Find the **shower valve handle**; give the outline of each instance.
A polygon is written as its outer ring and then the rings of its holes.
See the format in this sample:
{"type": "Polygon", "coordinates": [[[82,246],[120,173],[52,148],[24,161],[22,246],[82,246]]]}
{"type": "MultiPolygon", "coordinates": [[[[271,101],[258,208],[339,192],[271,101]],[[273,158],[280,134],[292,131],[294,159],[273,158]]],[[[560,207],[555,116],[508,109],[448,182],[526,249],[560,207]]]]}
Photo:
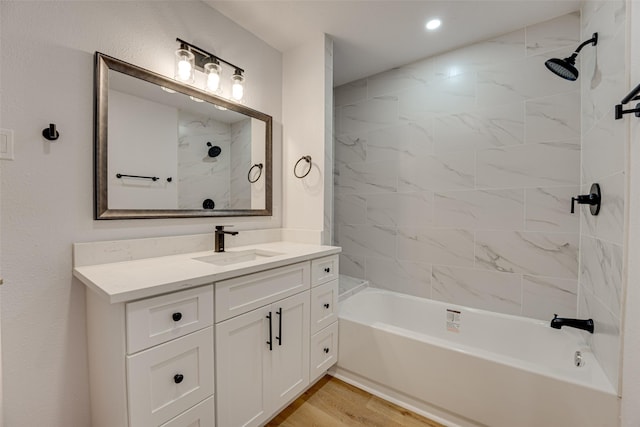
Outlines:
{"type": "Polygon", "coordinates": [[[595,183],[591,186],[590,194],[583,195],[579,195],[576,197],[572,197],[571,202],[571,214],[575,213],[575,203],[581,204],[585,204],[590,205],[590,210],[593,215],[598,215],[601,203],[601,196],[599,184],[595,183]]]}

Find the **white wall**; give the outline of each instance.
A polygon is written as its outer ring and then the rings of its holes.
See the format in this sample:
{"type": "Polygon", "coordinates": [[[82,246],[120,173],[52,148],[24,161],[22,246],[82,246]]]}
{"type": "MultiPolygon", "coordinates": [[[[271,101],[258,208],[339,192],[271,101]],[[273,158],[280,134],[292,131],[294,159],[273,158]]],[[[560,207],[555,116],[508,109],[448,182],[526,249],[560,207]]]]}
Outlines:
{"type": "MultiPolygon", "coordinates": [[[[326,86],[332,84],[327,79],[325,70],[330,59],[326,54],[328,46],[331,42],[325,34],[318,34],[312,40],[290,51],[284,52],[283,63],[283,121],[287,123],[283,135],[283,201],[284,211],[283,220],[285,228],[294,229],[311,230],[317,234],[317,242],[320,243],[324,226],[325,184],[325,144],[327,103],[331,106],[333,101],[327,98],[326,86]],[[308,176],[302,179],[294,178],[293,171],[295,163],[304,155],[311,155],[313,167],[308,176]]],[[[304,160],[299,163],[298,173],[303,174],[307,169],[308,165],[304,160]]]]}
{"type": "Polygon", "coordinates": [[[168,183],[166,177],[177,177],[177,163],[178,109],[114,90],[109,90],[109,98],[108,112],[109,116],[108,133],[110,141],[107,179],[108,183],[108,205],[110,209],[177,209],[177,186],[175,181],[168,183]],[[117,178],[117,174],[159,177],[157,181],[125,177],[117,178]]]}
{"type": "Polygon", "coordinates": [[[9,426],[89,427],[88,383],[86,354],[84,285],[71,277],[71,243],[78,242],[210,232],[215,224],[235,224],[238,229],[281,227],[280,187],[282,70],[281,54],[201,2],[130,1],[126,2],[21,2],[1,1],[0,6],[0,36],[3,48],[0,53],[1,127],[15,130],[15,161],[2,162],[1,267],[5,284],[0,288],[5,409],[5,424],[9,426]],[[171,77],[176,36],[195,43],[246,69],[246,105],[274,116],[274,216],[270,218],[93,221],[93,52],[99,51],[171,77]],[[40,131],[51,122],[58,125],[62,137],[55,143],[44,141],[40,131]]]}

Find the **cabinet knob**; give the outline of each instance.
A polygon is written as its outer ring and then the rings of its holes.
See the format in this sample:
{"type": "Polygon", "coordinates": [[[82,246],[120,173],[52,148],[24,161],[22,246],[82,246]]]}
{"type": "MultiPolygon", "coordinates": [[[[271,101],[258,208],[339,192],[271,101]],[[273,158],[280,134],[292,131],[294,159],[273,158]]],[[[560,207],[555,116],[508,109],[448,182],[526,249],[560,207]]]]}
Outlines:
{"type": "Polygon", "coordinates": [[[325,303],[324,306],[325,309],[329,309],[330,305],[329,303],[325,303]]]}
{"type": "Polygon", "coordinates": [[[329,267],[328,267],[323,270],[327,273],[331,273],[329,272],[331,271],[329,267]]]}
{"type": "Polygon", "coordinates": [[[175,383],[178,384],[179,384],[183,381],[184,377],[182,374],[176,374],[173,378],[175,383]]]}
{"type": "Polygon", "coordinates": [[[176,312],[172,314],[172,317],[173,321],[177,322],[181,320],[182,318],[182,313],[180,312],[176,312]]]}
{"type": "Polygon", "coordinates": [[[330,350],[328,347],[325,347],[324,350],[324,352],[328,354],[330,350]]]}

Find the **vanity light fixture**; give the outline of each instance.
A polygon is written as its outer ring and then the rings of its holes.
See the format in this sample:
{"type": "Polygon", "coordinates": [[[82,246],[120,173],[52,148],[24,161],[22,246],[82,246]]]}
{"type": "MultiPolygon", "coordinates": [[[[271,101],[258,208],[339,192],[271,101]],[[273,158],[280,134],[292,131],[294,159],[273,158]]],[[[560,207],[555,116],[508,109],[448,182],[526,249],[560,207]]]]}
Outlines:
{"type": "Polygon", "coordinates": [[[175,76],[176,80],[193,84],[195,81],[195,69],[202,72],[206,75],[205,89],[209,93],[221,94],[220,86],[222,74],[222,68],[221,63],[225,64],[235,70],[231,79],[232,81],[231,97],[234,101],[239,102],[244,98],[244,82],[243,69],[194,45],[179,38],[175,39],[179,44],[179,48],[176,52],[176,59],[175,76]]]}

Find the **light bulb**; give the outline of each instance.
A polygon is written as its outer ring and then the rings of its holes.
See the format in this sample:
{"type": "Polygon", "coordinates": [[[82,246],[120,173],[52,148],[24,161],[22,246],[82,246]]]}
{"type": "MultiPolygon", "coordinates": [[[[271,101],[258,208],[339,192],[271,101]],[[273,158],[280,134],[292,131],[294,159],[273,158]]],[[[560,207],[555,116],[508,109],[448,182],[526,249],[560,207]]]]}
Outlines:
{"type": "Polygon", "coordinates": [[[241,101],[243,97],[244,93],[243,83],[245,78],[241,75],[239,70],[236,70],[235,74],[232,77],[232,83],[233,81],[231,95],[233,99],[237,101],[241,101]]]}
{"type": "Polygon", "coordinates": [[[178,62],[178,76],[180,79],[185,81],[190,79],[191,73],[191,65],[187,58],[184,58],[178,62]]]}
{"type": "Polygon", "coordinates": [[[210,91],[214,92],[218,90],[220,81],[220,77],[219,74],[215,73],[211,73],[208,75],[207,82],[207,89],[210,91]]]}
{"type": "Polygon", "coordinates": [[[175,74],[174,75],[176,79],[184,82],[193,83],[195,80],[195,75],[194,71],[195,65],[195,57],[193,53],[185,49],[177,49],[176,52],[175,74]]]}
{"type": "Polygon", "coordinates": [[[234,83],[232,89],[232,97],[238,101],[242,99],[243,97],[243,87],[241,83],[234,83]]]}
{"type": "Polygon", "coordinates": [[[218,92],[220,85],[220,78],[221,78],[220,74],[221,68],[219,64],[211,62],[204,65],[204,70],[207,75],[207,80],[206,87],[207,91],[212,92],[218,92]]]}

